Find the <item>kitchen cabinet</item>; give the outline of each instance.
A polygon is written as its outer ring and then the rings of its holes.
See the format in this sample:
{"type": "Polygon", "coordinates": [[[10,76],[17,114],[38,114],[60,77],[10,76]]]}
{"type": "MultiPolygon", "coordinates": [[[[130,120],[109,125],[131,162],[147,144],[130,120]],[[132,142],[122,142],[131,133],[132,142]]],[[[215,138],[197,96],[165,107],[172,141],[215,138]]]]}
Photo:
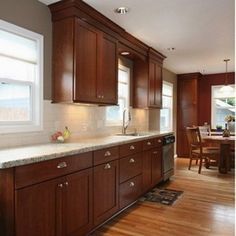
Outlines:
{"type": "Polygon", "coordinates": [[[95,167],[94,168],[94,198],[93,202],[94,206],[94,225],[98,225],[109,218],[116,212],[117,212],[119,208],[118,195],[119,194],[118,190],[119,184],[118,186],[119,171],[118,164],[118,160],[117,160],[99,165],[95,167]]]}
{"type": "Polygon", "coordinates": [[[107,104],[117,105],[117,83],[118,67],[117,40],[113,37],[103,32],[92,25],[76,17],[70,17],[68,18],[62,19],[53,23],[53,102],[73,102],[84,103],[107,104]]]}
{"type": "Polygon", "coordinates": [[[120,189],[119,194],[119,203],[120,209],[121,209],[127,206],[133,202],[136,201],[142,192],[142,157],[143,159],[142,150],[142,142],[135,142],[133,143],[125,144],[120,146],[120,154],[122,158],[119,160],[120,168],[119,180],[120,184],[119,189],[120,189]]]}
{"type": "Polygon", "coordinates": [[[191,74],[186,74],[178,75],[177,96],[177,108],[178,106],[177,115],[177,155],[181,157],[186,157],[189,155],[189,151],[187,138],[186,133],[186,127],[192,126],[194,125],[198,125],[198,81],[201,77],[201,73],[189,73],[191,74]]]}
{"type": "Polygon", "coordinates": [[[162,181],[163,174],[162,153],[162,140],[161,138],[158,138],[149,140],[143,142],[143,150],[144,148],[143,155],[143,160],[142,179],[142,192],[144,193],[146,192],[156,185],[162,181]]]}
{"type": "Polygon", "coordinates": [[[91,229],[92,225],[92,168],[72,174],[71,174],[64,177],[51,180],[20,189],[16,190],[16,235],[32,236],[30,235],[40,236],[44,235],[52,236],[50,235],[64,236],[83,235],[91,229]]]}
{"type": "Polygon", "coordinates": [[[158,109],[162,108],[162,64],[165,57],[161,54],[158,53],[152,49],[149,49],[149,55],[146,61],[136,58],[134,64],[134,107],[137,108],[158,108],[158,109]]]}

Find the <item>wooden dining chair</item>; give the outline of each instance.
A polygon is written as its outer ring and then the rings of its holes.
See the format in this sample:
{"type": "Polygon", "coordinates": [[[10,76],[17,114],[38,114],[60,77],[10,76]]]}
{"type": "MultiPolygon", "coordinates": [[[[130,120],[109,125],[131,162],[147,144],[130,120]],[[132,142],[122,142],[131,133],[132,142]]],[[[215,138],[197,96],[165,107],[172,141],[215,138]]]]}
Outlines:
{"type": "Polygon", "coordinates": [[[189,146],[189,156],[190,158],[189,165],[188,169],[190,170],[191,169],[192,161],[193,159],[198,160],[199,160],[199,168],[198,173],[201,174],[202,164],[204,160],[206,164],[210,162],[212,160],[216,161],[218,164],[219,156],[220,154],[219,149],[213,149],[206,147],[203,145],[201,137],[199,128],[197,127],[187,127],[186,129],[188,142],[189,146]]]}

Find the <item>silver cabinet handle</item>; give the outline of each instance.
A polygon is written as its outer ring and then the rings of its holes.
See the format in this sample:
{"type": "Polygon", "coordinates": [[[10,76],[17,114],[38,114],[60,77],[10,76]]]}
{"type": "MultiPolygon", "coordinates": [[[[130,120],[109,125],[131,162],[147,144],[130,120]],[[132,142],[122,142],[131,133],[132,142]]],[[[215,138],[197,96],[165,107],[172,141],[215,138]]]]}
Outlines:
{"type": "Polygon", "coordinates": [[[155,154],[155,155],[159,153],[156,151],[154,151],[153,154],[155,154]]]}
{"type": "Polygon", "coordinates": [[[130,182],[130,187],[134,187],[135,186],[134,182],[130,182]]]}
{"type": "Polygon", "coordinates": [[[67,186],[70,184],[67,182],[65,182],[64,185],[67,186]]]}
{"type": "Polygon", "coordinates": [[[129,161],[129,163],[135,163],[135,161],[132,157],[129,161]]]}
{"type": "Polygon", "coordinates": [[[67,163],[66,162],[62,162],[58,164],[57,167],[58,169],[65,168],[67,167],[67,163]]]}
{"type": "Polygon", "coordinates": [[[101,95],[102,100],[104,97],[104,95],[101,95]]]}
{"type": "Polygon", "coordinates": [[[59,189],[60,188],[63,188],[63,184],[58,184],[59,189]]]}
{"type": "Polygon", "coordinates": [[[111,165],[109,163],[105,165],[104,169],[110,169],[111,167],[111,165]]]}
{"type": "Polygon", "coordinates": [[[104,155],[106,157],[111,156],[111,152],[110,151],[106,151],[104,155]]]}
{"type": "Polygon", "coordinates": [[[130,147],[130,150],[134,150],[135,148],[132,144],[130,147]]]}
{"type": "Polygon", "coordinates": [[[162,140],[160,139],[158,139],[158,143],[162,143],[162,140]]]}
{"type": "Polygon", "coordinates": [[[150,142],[146,142],[148,143],[146,144],[150,146],[152,143],[150,142]]]}

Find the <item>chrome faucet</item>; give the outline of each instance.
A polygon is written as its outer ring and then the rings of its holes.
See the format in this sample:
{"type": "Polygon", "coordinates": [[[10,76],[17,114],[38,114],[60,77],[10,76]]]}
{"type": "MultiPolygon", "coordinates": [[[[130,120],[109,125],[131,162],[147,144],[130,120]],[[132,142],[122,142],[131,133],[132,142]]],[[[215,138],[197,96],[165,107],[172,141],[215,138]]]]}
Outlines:
{"type": "Polygon", "coordinates": [[[129,123],[131,120],[131,114],[129,110],[125,108],[123,112],[123,121],[122,130],[122,134],[126,134],[126,130],[127,130],[129,123]],[[127,111],[128,113],[128,122],[125,122],[125,117],[127,111]]]}

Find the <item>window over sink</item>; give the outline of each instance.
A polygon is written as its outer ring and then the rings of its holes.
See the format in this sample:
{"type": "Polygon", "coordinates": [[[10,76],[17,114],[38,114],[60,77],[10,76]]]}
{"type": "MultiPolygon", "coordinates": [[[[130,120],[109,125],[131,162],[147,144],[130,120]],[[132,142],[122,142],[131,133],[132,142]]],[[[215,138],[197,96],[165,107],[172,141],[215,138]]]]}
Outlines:
{"type": "Polygon", "coordinates": [[[0,133],[28,132],[41,130],[42,118],[42,104],[43,96],[42,92],[43,78],[43,36],[41,35],[1,20],[0,21],[0,133]]]}
{"type": "MultiPolygon", "coordinates": [[[[124,109],[129,109],[130,103],[130,68],[127,67],[120,64],[119,63],[118,74],[118,106],[110,106],[106,108],[106,121],[108,125],[120,125],[122,124],[123,114],[124,109]]],[[[128,119],[128,117],[125,118],[128,119]]]]}

